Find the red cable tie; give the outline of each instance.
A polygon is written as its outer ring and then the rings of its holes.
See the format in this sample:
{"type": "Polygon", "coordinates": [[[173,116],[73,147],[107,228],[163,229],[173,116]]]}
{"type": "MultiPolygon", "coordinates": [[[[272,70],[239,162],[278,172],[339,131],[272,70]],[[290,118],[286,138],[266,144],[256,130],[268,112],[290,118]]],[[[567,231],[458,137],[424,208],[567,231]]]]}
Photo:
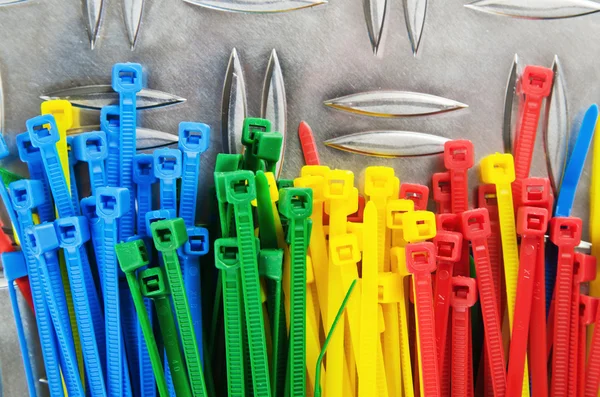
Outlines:
{"type": "Polygon", "coordinates": [[[469,378],[472,377],[472,371],[469,370],[469,341],[471,336],[470,331],[470,308],[477,302],[477,291],[475,279],[464,277],[452,277],[452,291],[450,299],[452,308],[452,378],[451,382],[452,386],[452,397],[467,397],[470,395],[469,386],[469,378]]]}
{"type": "Polygon", "coordinates": [[[533,152],[543,99],[548,97],[552,89],[554,74],[552,70],[544,67],[534,66],[526,66],[520,81],[520,87],[522,92],[525,96],[525,101],[521,109],[519,124],[515,140],[514,155],[516,180],[527,178],[529,175],[533,152]]]}
{"type": "Polygon", "coordinates": [[[400,191],[399,196],[400,199],[407,199],[413,201],[415,206],[414,209],[417,210],[427,210],[428,204],[429,192],[429,188],[424,185],[409,183],[402,183],[400,187],[400,191]]]}
{"type": "MultiPolygon", "coordinates": [[[[580,298],[580,347],[579,377],[579,384],[577,396],[592,396],[596,397],[598,388],[600,387],[600,375],[596,375],[597,381],[594,388],[593,380],[588,384],[588,380],[593,378],[587,378],[586,367],[586,336],[587,326],[596,323],[600,320],[600,311],[599,309],[600,299],[582,295],[580,298]]],[[[590,358],[587,364],[591,364],[593,360],[597,361],[596,368],[600,368],[599,362],[599,358],[592,359],[591,353],[598,353],[598,348],[594,349],[594,339],[592,339],[592,348],[590,351],[590,358]]],[[[594,338],[596,337],[594,333],[594,338]]]]}
{"type": "Polygon", "coordinates": [[[317,147],[316,143],[311,127],[304,121],[299,123],[298,132],[302,150],[306,165],[320,165],[320,161],[317,147]]]}
{"type": "Polygon", "coordinates": [[[577,384],[577,397],[584,397],[585,393],[585,372],[586,360],[587,338],[587,327],[595,322],[598,306],[600,299],[584,295],[580,295],[578,315],[579,327],[578,355],[577,384]]]}
{"type": "Polygon", "coordinates": [[[572,298],[571,309],[571,322],[569,342],[569,395],[577,396],[578,384],[578,365],[580,353],[579,349],[580,305],[580,284],[595,279],[596,273],[596,258],[590,255],[586,255],[582,253],[575,253],[574,257],[573,276],[572,298]]]}
{"type": "Polygon", "coordinates": [[[548,212],[545,208],[525,207],[520,207],[517,216],[517,232],[521,237],[520,255],[519,260],[520,264],[517,285],[516,300],[517,304],[515,308],[513,328],[509,353],[509,361],[507,381],[507,395],[512,396],[519,395],[522,390],[524,370],[527,350],[528,336],[535,278],[535,270],[539,263],[538,257],[541,253],[544,236],[548,223],[548,212]]]}
{"type": "Polygon", "coordinates": [[[448,324],[453,282],[453,271],[454,263],[459,259],[462,248],[462,236],[460,233],[447,231],[439,231],[433,241],[436,249],[437,269],[435,277],[434,308],[435,313],[436,343],[440,368],[443,368],[446,361],[445,352],[447,337],[448,324]]]}
{"type": "Polygon", "coordinates": [[[437,213],[440,214],[451,213],[451,212],[450,173],[448,172],[442,172],[440,173],[434,173],[432,177],[432,184],[433,198],[436,203],[437,209],[437,213]]]}
{"type": "Polygon", "coordinates": [[[461,213],[468,210],[468,170],[474,165],[474,148],[472,142],[468,140],[453,140],[445,143],[444,148],[444,163],[450,174],[451,208],[451,213],[461,213]]]}
{"type": "Polygon", "coordinates": [[[476,209],[463,212],[461,216],[464,238],[471,241],[474,260],[477,271],[477,277],[479,285],[480,301],[485,333],[486,355],[490,366],[493,390],[496,397],[502,397],[506,395],[506,375],[500,319],[496,304],[496,294],[488,250],[487,240],[491,234],[489,216],[487,209],[476,209]]]}
{"type": "Polygon", "coordinates": [[[417,316],[419,335],[419,347],[421,362],[422,393],[426,397],[440,397],[440,384],[435,334],[435,325],[433,305],[431,273],[436,270],[435,253],[435,245],[429,241],[421,243],[413,243],[405,245],[407,269],[413,276],[413,283],[415,295],[415,308],[417,316]]]}
{"type": "Polygon", "coordinates": [[[571,310],[573,281],[574,251],[581,241],[582,220],[578,218],[572,217],[554,217],[550,224],[550,237],[552,241],[558,248],[557,273],[555,292],[554,328],[553,343],[552,366],[551,397],[569,396],[569,345],[571,322],[571,310]]]}
{"type": "MultiPolygon", "coordinates": [[[[529,339],[529,361],[532,389],[536,395],[544,396],[548,395],[547,344],[547,328],[538,324],[546,324],[545,270],[545,239],[542,239],[534,274],[534,284],[530,316],[529,339]]],[[[548,214],[552,214],[553,202],[553,196],[550,181],[546,178],[526,178],[519,181],[520,187],[520,195],[514,199],[518,207],[534,207],[546,209],[548,214]]]]}

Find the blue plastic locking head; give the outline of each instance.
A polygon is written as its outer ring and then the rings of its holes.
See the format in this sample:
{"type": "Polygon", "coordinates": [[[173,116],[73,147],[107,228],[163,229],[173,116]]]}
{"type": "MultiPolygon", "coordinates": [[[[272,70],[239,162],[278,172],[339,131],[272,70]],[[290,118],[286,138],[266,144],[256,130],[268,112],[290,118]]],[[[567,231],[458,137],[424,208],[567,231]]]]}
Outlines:
{"type": "Polygon", "coordinates": [[[203,153],[208,149],[210,141],[210,134],[211,130],[208,124],[191,122],[181,122],[179,125],[179,140],[178,147],[182,152],[203,153]]]}
{"type": "Polygon", "coordinates": [[[146,224],[146,228],[148,232],[148,236],[151,236],[151,226],[154,222],[170,219],[176,218],[176,211],[172,209],[167,210],[163,209],[161,210],[156,210],[148,212],[145,219],[146,224]]]}
{"type": "Polygon", "coordinates": [[[96,196],[92,196],[85,198],[80,201],[80,206],[82,214],[88,221],[90,224],[98,221],[99,219],[98,212],[97,214],[96,196]]]}
{"type": "Polygon", "coordinates": [[[102,131],[118,131],[120,127],[120,111],[119,106],[112,105],[103,107],[102,106],[100,119],[101,125],[102,131]]]}
{"type": "Polygon", "coordinates": [[[149,154],[136,154],[133,159],[133,180],[137,185],[143,184],[147,184],[149,185],[155,183],[157,179],[154,173],[154,157],[149,154]]]}
{"type": "Polygon", "coordinates": [[[46,202],[46,198],[44,195],[44,191],[42,182],[37,180],[21,179],[23,180],[16,181],[9,184],[9,190],[12,204],[16,211],[25,211],[33,209],[46,202]]]}
{"type": "Polygon", "coordinates": [[[202,227],[188,227],[187,230],[188,235],[188,239],[185,243],[183,249],[185,255],[197,256],[201,256],[206,255],[209,251],[210,244],[209,241],[209,233],[207,229],[202,227]]]}
{"type": "Polygon", "coordinates": [[[75,158],[79,161],[87,162],[102,161],[106,159],[108,154],[108,147],[106,135],[104,132],[98,131],[94,131],[81,134],[73,138],[73,145],[72,147],[75,158]]]}
{"type": "Polygon", "coordinates": [[[49,114],[47,115],[38,116],[31,119],[27,120],[26,124],[28,133],[29,133],[32,145],[39,148],[44,147],[49,147],[56,144],[60,138],[56,122],[54,116],[49,114]]]}
{"type": "Polygon", "coordinates": [[[181,177],[182,169],[182,154],[179,149],[163,148],[154,151],[153,155],[154,157],[154,172],[156,177],[160,179],[175,179],[181,177]]]}
{"type": "Polygon", "coordinates": [[[79,247],[89,240],[90,238],[89,224],[86,218],[82,216],[78,216],[76,217],[72,217],[60,218],[55,221],[54,224],[60,247],[65,248],[79,247]]]}
{"type": "Polygon", "coordinates": [[[30,244],[32,250],[35,255],[38,256],[56,249],[59,248],[59,241],[53,223],[45,222],[45,223],[38,225],[28,227],[25,231],[26,237],[30,244]]]}
{"type": "Polygon", "coordinates": [[[136,63],[118,63],[113,66],[112,73],[112,87],[114,91],[121,93],[137,93],[143,88],[143,69],[141,65],[136,63]]]}
{"type": "Polygon", "coordinates": [[[16,143],[19,155],[19,157],[22,162],[29,163],[41,162],[41,154],[39,149],[33,146],[28,132],[24,132],[16,136],[16,143]]]}
{"type": "Polygon", "coordinates": [[[130,210],[129,205],[129,199],[130,193],[128,189],[111,187],[102,187],[97,189],[96,200],[96,209],[98,214],[101,218],[113,220],[122,216],[130,210]]]}
{"type": "Polygon", "coordinates": [[[2,253],[0,257],[3,265],[4,276],[10,283],[17,279],[28,275],[28,271],[23,253],[22,251],[15,251],[13,252],[8,252],[2,253]]]}

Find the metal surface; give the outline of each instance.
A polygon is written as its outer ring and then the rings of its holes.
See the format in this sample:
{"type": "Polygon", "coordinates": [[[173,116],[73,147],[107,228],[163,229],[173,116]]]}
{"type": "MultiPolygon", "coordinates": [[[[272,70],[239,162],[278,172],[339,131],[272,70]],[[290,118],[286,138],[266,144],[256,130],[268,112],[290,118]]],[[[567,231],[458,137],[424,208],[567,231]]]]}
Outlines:
{"type": "MultiPolygon", "coordinates": [[[[550,66],[555,53],[559,55],[564,72],[570,112],[573,116],[600,98],[600,72],[595,54],[600,53],[600,41],[596,40],[600,15],[548,21],[507,18],[466,9],[466,1],[433,1],[428,3],[426,24],[417,56],[413,57],[406,29],[402,2],[391,1],[387,13],[384,39],[374,58],[366,26],[362,0],[331,0],[328,5],[278,14],[248,14],[223,12],[187,4],[181,0],[154,0],[146,2],[136,47],[131,51],[122,11],[122,1],[107,1],[95,51],[91,52],[81,0],[30,0],[21,4],[0,7],[0,68],[3,76],[7,142],[15,155],[0,164],[26,175],[26,168],[16,162],[15,135],[23,131],[25,120],[39,113],[39,95],[52,90],[95,84],[109,84],[112,65],[116,62],[133,61],[143,63],[148,73],[148,87],[178,95],[188,100],[182,105],[140,112],[140,126],[176,134],[179,121],[203,121],[213,128],[210,149],[202,158],[200,222],[213,221],[207,199],[216,152],[223,150],[220,133],[222,88],[231,51],[235,46],[242,60],[248,94],[248,116],[259,116],[261,111],[260,96],[268,59],[273,48],[277,50],[284,78],[287,98],[287,131],[295,131],[300,120],[306,120],[314,130],[322,163],[334,167],[353,170],[357,175],[369,164],[393,166],[402,181],[429,184],[432,173],[443,170],[442,156],[399,159],[375,159],[323,147],[322,141],[350,133],[371,130],[400,130],[438,133],[451,138],[467,138],[474,141],[477,161],[485,155],[502,149],[503,107],[507,73],[517,52],[522,62],[550,66]],[[336,111],[323,105],[324,100],[376,89],[389,89],[422,92],[458,100],[469,105],[468,109],[439,115],[404,119],[378,119],[336,111]]],[[[26,387],[16,345],[16,337],[5,292],[0,293],[0,312],[0,353],[5,396],[26,396],[26,387]]],[[[296,176],[303,162],[296,133],[289,134],[282,177],[296,176]]],[[[587,165],[577,197],[574,214],[587,220],[589,201],[588,192],[590,173],[587,165]]],[[[546,164],[539,134],[532,175],[547,176],[546,164]]],[[[478,170],[470,172],[470,187],[478,184],[478,170]]]]}

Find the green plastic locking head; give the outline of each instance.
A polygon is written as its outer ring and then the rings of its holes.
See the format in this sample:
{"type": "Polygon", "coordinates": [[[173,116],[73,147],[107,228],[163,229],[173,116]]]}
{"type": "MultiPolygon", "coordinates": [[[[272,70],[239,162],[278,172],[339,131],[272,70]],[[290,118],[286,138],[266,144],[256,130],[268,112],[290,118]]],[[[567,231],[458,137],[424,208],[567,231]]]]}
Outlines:
{"type": "Polygon", "coordinates": [[[237,238],[220,238],[215,241],[215,265],[217,269],[222,270],[232,270],[236,269],[240,267],[239,250],[237,242],[237,238]]]}
{"type": "Polygon", "coordinates": [[[272,125],[270,121],[265,119],[257,118],[246,118],[244,121],[242,133],[242,144],[248,147],[253,145],[256,141],[257,133],[266,133],[271,132],[272,125]]]}
{"type": "Polygon", "coordinates": [[[279,160],[280,156],[281,147],[283,144],[283,137],[281,133],[277,132],[265,132],[267,133],[258,134],[254,143],[253,148],[253,152],[255,156],[267,162],[275,163],[279,160]]]}
{"type": "Polygon", "coordinates": [[[159,267],[146,269],[138,275],[142,294],[146,297],[153,298],[158,298],[168,296],[170,295],[170,291],[164,275],[163,270],[159,267]]]}
{"type": "Polygon", "coordinates": [[[281,281],[282,279],[283,269],[282,267],[284,254],[282,249],[261,249],[259,255],[259,261],[258,265],[259,269],[259,274],[268,278],[272,280],[281,281]]]}
{"type": "Polygon", "coordinates": [[[308,188],[286,188],[280,190],[279,210],[286,218],[298,220],[309,218],[312,213],[312,190],[308,188]]]}
{"type": "Polygon", "coordinates": [[[188,239],[187,230],[183,218],[175,218],[155,222],[151,224],[151,230],[155,246],[158,251],[173,251],[183,246],[188,239]]]}
{"type": "Polygon", "coordinates": [[[120,243],[115,246],[116,255],[123,273],[131,273],[142,267],[149,265],[149,256],[145,245],[142,239],[139,239],[128,242],[120,243]]]}
{"type": "Polygon", "coordinates": [[[245,204],[250,202],[255,199],[256,195],[255,177],[253,173],[249,171],[237,171],[235,172],[227,173],[224,175],[222,184],[217,185],[217,192],[218,196],[223,195],[221,189],[225,189],[225,194],[227,202],[234,205],[239,204],[245,204]]]}

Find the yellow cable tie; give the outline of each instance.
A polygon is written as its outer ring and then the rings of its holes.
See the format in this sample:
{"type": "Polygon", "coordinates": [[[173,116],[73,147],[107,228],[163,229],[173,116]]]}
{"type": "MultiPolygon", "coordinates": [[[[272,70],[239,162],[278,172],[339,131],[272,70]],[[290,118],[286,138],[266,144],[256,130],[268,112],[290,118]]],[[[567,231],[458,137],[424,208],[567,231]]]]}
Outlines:
{"type": "MultiPolygon", "coordinates": [[[[495,185],[497,198],[503,255],[508,314],[511,333],[512,334],[516,297],[519,266],[519,259],[511,184],[516,180],[513,155],[496,153],[483,158],[480,163],[481,179],[483,183],[495,185]]],[[[525,364],[522,393],[523,397],[529,397],[529,383],[527,360],[525,364]]]]}

